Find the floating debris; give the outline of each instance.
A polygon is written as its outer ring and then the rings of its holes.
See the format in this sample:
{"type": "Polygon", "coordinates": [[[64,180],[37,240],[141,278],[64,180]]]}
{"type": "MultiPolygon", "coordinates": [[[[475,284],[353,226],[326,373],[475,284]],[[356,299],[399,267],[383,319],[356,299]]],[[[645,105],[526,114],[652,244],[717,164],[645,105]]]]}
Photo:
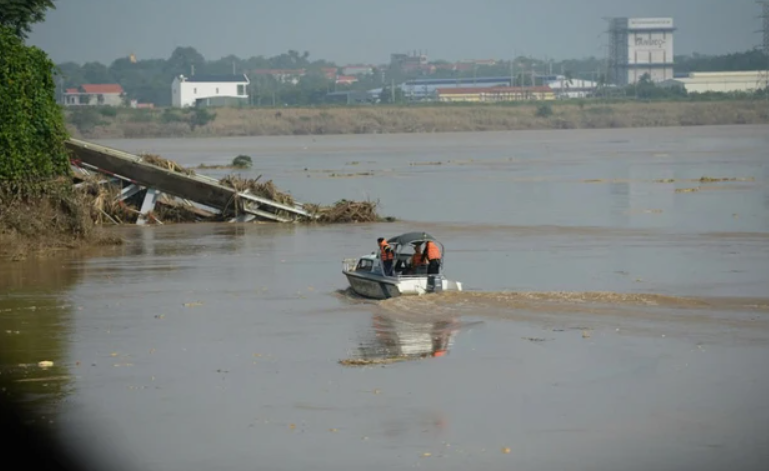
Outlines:
{"type": "Polygon", "coordinates": [[[53,376],[38,378],[25,378],[16,380],[16,382],[22,383],[33,382],[39,382],[60,381],[64,381],[74,378],[70,375],[63,375],[61,376],[53,376]]]}
{"type": "Polygon", "coordinates": [[[372,176],[375,174],[372,172],[361,172],[357,173],[348,173],[344,174],[332,173],[328,177],[335,178],[352,178],[362,176],[372,176]]]}
{"type": "Polygon", "coordinates": [[[417,360],[423,358],[418,356],[397,356],[397,357],[365,359],[347,359],[339,360],[339,364],[346,366],[361,366],[384,365],[407,361],[417,360]]]}
{"type": "Polygon", "coordinates": [[[699,179],[700,182],[705,183],[721,182],[742,181],[754,181],[754,177],[744,178],[717,178],[704,176],[699,179]]]}
{"type": "MultiPolygon", "coordinates": [[[[368,201],[364,202],[360,202],[344,200],[340,200],[331,206],[324,206],[307,204],[303,205],[306,210],[317,217],[317,221],[321,223],[351,223],[376,222],[382,220],[376,212],[377,203],[368,201]]],[[[394,220],[391,218],[384,218],[388,221],[394,220]]]]}

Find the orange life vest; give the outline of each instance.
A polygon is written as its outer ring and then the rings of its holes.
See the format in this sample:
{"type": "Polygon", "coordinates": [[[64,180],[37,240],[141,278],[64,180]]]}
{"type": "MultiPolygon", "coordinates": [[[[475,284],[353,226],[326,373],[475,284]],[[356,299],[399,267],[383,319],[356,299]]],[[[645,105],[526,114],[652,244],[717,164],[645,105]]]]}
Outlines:
{"type": "Polygon", "coordinates": [[[380,253],[382,261],[390,261],[394,259],[394,253],[391,247],[385,240],[380,243],[380,253]]]}
{"type": "Polygon", "coordinates": [[[441,256],[440,252],[437,246],[433,242],[428,241],[425,245],[425,256],[427,260],[440,260],[441,256]]]}
{"type": "Polygon", "coordinates": [[[416,253],[412,256],[411,261],[412,268],[420,265],[425,265],[426,261],[423,260],[423,256],[422,253],[416,253]]]}

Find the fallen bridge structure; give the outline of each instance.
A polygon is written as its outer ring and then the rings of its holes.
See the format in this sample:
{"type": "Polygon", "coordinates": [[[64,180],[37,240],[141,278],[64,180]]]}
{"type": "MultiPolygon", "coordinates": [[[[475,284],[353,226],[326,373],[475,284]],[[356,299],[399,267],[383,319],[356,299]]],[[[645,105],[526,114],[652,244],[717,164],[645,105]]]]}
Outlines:
{"type": "Polygon", "coordinates": [[[78,185],[86,184],[94,174],[106,176],[100,183],[118,185],[120,189],[115,197],[118,202],[131,198],[143,198],[136,223],[142,225],[152,222],[163,224],[154,213],[156,205],[161,204],[172,207],[183,207],[203,219],[215,217],[231,221],[246,222],[253,220],[266,220],[287,223],[317,218],[298,203],[291,205],[275,201],[252,193],[247,190],[243,191],[224,185],[217,179],[192,172],[183,173],[148,163],[145,157],[70,137],[65,144],[71,153],[70,160],[76,175],[81,181],[78,185]]]}

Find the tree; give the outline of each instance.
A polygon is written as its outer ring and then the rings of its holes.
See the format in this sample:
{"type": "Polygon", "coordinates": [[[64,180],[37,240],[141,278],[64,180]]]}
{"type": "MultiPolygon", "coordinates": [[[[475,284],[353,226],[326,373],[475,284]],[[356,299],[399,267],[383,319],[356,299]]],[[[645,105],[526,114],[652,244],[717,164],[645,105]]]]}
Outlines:
{"type": "Polygon", "coordinates": [[[656,87],[649,74],[650,73],[644,73],[637,82],[635,86],[635,93],[638,98],[647,99],[652,98],[655,94],[655,89],[656,87]]]}
{"type": "Polygon", "coordinates": [[[63,78],[65,86],[69,88],[76,88],[85,83],[87,83],[82,68],[79,64],[72,62],[65,62],[57,66],[59,76],[63,78]]]}
{"type": "Polygon", "coordinates": [[[89,62],[84,64],[81,68],[85,82],[83,83],[96,84],[114,83],[108,68],[104,65],[98,62],[89,62]]]}
{"type": "Polygon", "coordinates": [[[27,33],[31,32],[31,26],[32,24],[44,21],[47,9],[55,9],[54,0],[0,0],[0,25],[11,29],[16,35],[22,39],[27,39],[27,33]]]}
{"type": "Polygon", "coordinates": [[[55,85],[53,76],[54,64],[42,50],[25,45],[14,29],[0,26],[0,99],[0,183],[22,184],[39,183],[63,175],[68,175],[70,170],[69,159],[64,145],[67,135],[61,110],[55,99],[55,85]]]}
{"type": "Polygon", "coordinates": [[[396,86],[394,89],[390,86],[385,86],[382,90],[379,97],[381,103],[386,104],[392,104],[401,103],[405,101],[405,96],[402,88],[396,86]]]}
{"type": "Polygon", "coordinates": [[[194,47],[177,47],[172,53],[170,58],[166,61],[165,68],[171,79],[175,76],[182,74],[190,76],[193,75],[193,68],[198,73],[204,73],[203,69],[207,63],[204,58],[194,47]]]}

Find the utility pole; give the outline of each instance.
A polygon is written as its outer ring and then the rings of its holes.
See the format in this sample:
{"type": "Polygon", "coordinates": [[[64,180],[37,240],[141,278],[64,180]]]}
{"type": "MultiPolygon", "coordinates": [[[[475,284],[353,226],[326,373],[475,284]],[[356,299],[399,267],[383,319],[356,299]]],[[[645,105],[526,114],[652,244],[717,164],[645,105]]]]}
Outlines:
{"type": "Polygon", "coordinates": [[[758,86],[758,88],[764,90],[765,99],[769,100],[769,1],[765,0],[757,0],[756,3],[762,7],[762,13],[758,16],[762,21],[762,28],[758,32],[762,33],[762,49],[766,63],[765,70],[762,71],[758,86]]]}
{"type": "Polygon", "coordinates": [[[762,21],[762,29],[758,32],[762,33],[762,49],[765,55],[769,56],[769,1],[765,0],[756,0],[756,3],[762,7],[762,13],[759,17],[762,21]]]}
{"type": "Polygon", "coordinates": [[[536,86],[535,77],[536,72],[534,63],[532,63],[531,76],[531,86],[534,87],[536,86]]]}

